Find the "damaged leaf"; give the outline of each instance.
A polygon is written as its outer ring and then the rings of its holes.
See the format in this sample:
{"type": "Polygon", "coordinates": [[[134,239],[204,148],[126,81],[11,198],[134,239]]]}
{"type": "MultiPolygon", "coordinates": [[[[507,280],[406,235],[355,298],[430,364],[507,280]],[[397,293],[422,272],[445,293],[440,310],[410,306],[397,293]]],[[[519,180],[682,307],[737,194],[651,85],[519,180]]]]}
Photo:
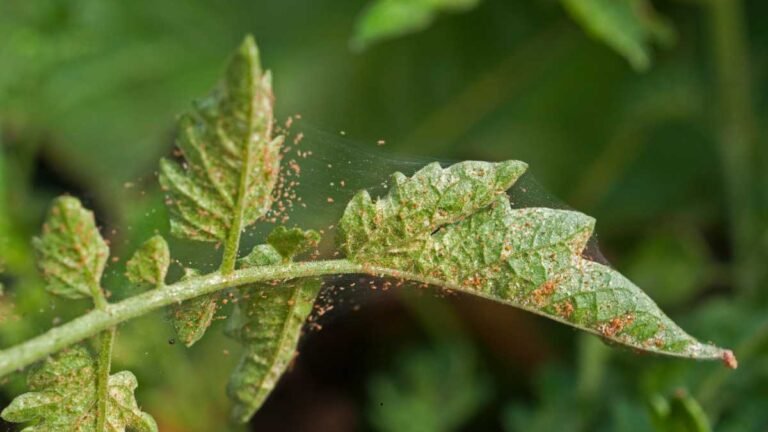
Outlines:
{"type": "MultiPolygon", "coordinates": [[[[31,373],[28,379],[29,392],[16,397],[2,412],[1,417],[7,421],[17,423],[30,423],[24,430],[29,432],[58,431],[96,432],[97,404],[97,366],[91,355],[83,347],[74,347],[48,359],[41,368],[31,373]]],[[[134,392],[138,386],[136,378],[130,371],[122,371],[109,376],[107,392],[106,430],[117,432],[157,432],[157,426],[150,415],[140,410],[134,396],[134,392]]]]}
{"type": "Polygon", "coordinates": [[[38,255],[38,265],[46,282],[46,289],[53,294],[72,299],[93,298],[99,295],[101,278],[109,253],[109,248],[97,229],[93,213],[83,207],[78,199],[68,196],[61,196],[54,201],[43,226],[42,235],[33,239],[33,243],[38,255]]]}
{"type": "Polygon", "coordinates": [[[157,235],[144,242],[126,264],[126,276],[133,283],[142,285],[155,287],[163,285],[170,263],[170,254],[167,243],[162,236],[157,235]]]}
{"type": "Polygon", "coordinates": [[[272,192],[279,174],[280,148],[283,136],[272,137],[273,117],[273,93],[270,73],[262,71],[256,46],[252,37],[247,37],[230,61],[223,80],[208,98],[196,104],[193,111],[181,116],[177,144],[184,159],[183,164],[163,159],[160,169],[160,183],[169,195],[167,201],[171,215],[171,232],[178,237],[204,241],[221,242],[238,238],[243,228],[253,223],[268,211],[272,202],[272,192]]]}
{"type": "Polygon", "coordinates": [[[572,211],[537,208],[512,209],[505,191],[525,169],[525,164],[513,162],[494,164],[479,162],[463,162],[444,169],[435,164],[428,165],[410,179],[397,172],[388,195],[375,201],[363,190],[351,200],[340,222],[342,245],[351,261],[401,271],[405,277],[472,294],[527,310],[599,335],[608,340],[640,350],[676,356],[704,359],[733,357],[729,351],[699,342],[679,328],[636,286],[610,267],[588,260],[582,254],[595,225],[591,217],[572,211]]]}

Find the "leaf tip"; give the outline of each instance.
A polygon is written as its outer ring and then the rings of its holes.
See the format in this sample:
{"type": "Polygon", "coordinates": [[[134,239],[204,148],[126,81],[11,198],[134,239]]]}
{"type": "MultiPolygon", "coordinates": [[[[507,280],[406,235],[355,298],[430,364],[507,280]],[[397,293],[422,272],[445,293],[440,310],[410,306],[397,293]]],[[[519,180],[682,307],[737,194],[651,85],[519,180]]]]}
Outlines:
{"type": "Polygon", "coordinates": [[[495,176],[496,188],[501,191],[507,190],[518,181],[518,180],[527,170],[528,164],[524,162],[515,160],[507,160],[495,164],[495,176]]]}
{"type": "Polygon", "coordinates": [[[256,68],[254,69],[260,70],[260,63],[259,50],[255,39],[252,34],[247,34],[244,38],[239,47],[235,56],[244,59],[250,64],[256,68]]]}
{"type": "Polygon", "coordinates": [[[721,358],[726,367],[730,368],[731,369],[737,369],[738,367],[738,362],[736,357],[733,352],[734,351],[729,350],[725,349],[727,350],[724,350],[721,358]]]}

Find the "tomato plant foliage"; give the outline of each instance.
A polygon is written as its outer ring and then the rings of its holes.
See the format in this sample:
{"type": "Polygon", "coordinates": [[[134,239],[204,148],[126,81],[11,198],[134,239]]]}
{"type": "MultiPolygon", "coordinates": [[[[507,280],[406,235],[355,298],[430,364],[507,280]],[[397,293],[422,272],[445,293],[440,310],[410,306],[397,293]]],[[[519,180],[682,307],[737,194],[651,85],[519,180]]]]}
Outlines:
{"type": "Polygon", "coordinates": [[[38,337],[0,352],[0,375],[44,360],[28,379],[31,392],[17,397],[1,414],[8,421],[30,423],[28,430],[135,431],[156,430],[154,420],[139,409],[133,394],[138,380],[128,371],[111,374],[111,352],[118,323],[166,307],[181,341],[188,347],[204,336],[227,288],[237,301],[226,331],[244,346],[226,391],[234,402],[233,419],[245,423],[260,408],[294,357],[304,324],[311,313],[325,275],[362,274],[414,281],[474,295],[539,314],[637,350],[695,359],[721,359],[735,368],[732,352],[696,340],[670,320],[641,289],[610,267],[584,257],[584,249],[593,232],[595,220],[579,212],[544,208],[512,209],[506,192],[528,168],[520,161],[487,162],[467,161],[444,167],[436,163],[427,165],[410,177],[394,172],[387,195],[375,198],[363,189],[349,202],[338,224],[337,247],[346,257],[332,260],[295,260],[300,254],[318,248],[320,233],[279,226],[259,245],[240,258],[240,237],[246,228],[263,218],[272,207],[280,166],[283,137],[274,133],[271,75],[262,69],[254,40],[248,36],[233,56],[219,86],[180,120],[180,161],[162,160],[159,181],[166,191],[173,235],[190,240],[219,243],[224,249],[219,269],[208,274],[189,268],[180,280],[167,283],[171,254],[166,240],[158,235],[147,240],[126,263],[127,279],[146,291],[120,302],[108,303],[100,282],[110,251],[95,225],[93,214],[70,196],[55,200],[40,238],[35,240],[40,266],[51,293],[70,299],[92,298],[97,309],[38,337]],[[92,353],[82,341],[99,335],[99,352],[92,353]]]}

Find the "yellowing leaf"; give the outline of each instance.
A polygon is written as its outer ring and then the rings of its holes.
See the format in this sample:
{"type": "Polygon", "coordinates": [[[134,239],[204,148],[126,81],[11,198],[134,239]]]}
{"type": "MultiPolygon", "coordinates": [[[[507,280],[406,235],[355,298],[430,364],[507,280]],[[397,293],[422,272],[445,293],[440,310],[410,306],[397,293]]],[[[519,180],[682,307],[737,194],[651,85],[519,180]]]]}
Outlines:
{"type": "Polygon", "coordinates": [[[97,229],[92,212],[83,208],[79,200],[73,197],[63,196],[54,201],[43,226],[42,235],[34,239],[33,243],[38,255],[38,265],[47,284],[48,292],[68,298],[75,299],[97,296],[100,289],[100,281],[109,253],[109,249],[97,229]]]}
{"type": "MultiPolygon", "coordinates": [[[[30,374],[28,382],[31,392],[18,396],[0,414],[5,421],[21,423],[32,423],[23,430],[29,432],[69,431],[74,432],[96,432],[97,396],[96,364],[86,350],[76,346],[48,359],[40,369],[30,374]]],[[[151,416],[139,409],[134,396],[134,392],[138,385],[135,377],[130,371],[122,371],[110,376],[108,382],[108,393],[106,417],[106,430],[113,432],[131,431],[136,432],[150,432],[157,431],[157,426],[151,416]]]]}
{"type": "Polygon", "coordinates": [[[126,264],[126,276],[132,282],[137,284],[153,286],[159,286],[163,284],[170,264],[170,254],[167,243],[162,236],[156,235],[145,242],[141,246],[128,261],[126,264]]]}
{"type": "Polygon", "coordinates": [[[272,137],[273,115],[273,94],[270,74],[262,71],[256,46],[252,37],[247,37],[229,63],[224,79],[208,98],[196,104],[195,109],[181,118],[179,126],[180,134],[177,143],[184,158],[184,165],[163,159],[160,169],[160,183],[169,193],[167,202],[171,213],[171,231],[176,236],[197,240],[219,242],[238,238],[243,228],[251,224],[268,211],[272,202],[271,194],[279,173],[281,136],[272,137]]]}
{"type": "Polygon", "coordinates": [[[434,164],[426,167],[410,178],[397,174],[388,195],[373,202],[366,191],[360,192],[349,204],[340,222],[342,244],[350,260],[370,266],[396,270],[405,277],[472,294],[527,310],[602,336],[607,339],[636,349],[677,356],[704,359],[725,359],[732,355],[729,351],[698,342],[673,323],[640,289],[610,267],[591,261],[582,255],[594,226],[594,219],[577,212],[539,208],[512,209],[504,191],[521,173],[525,166],[514,162],[499,163],[465,162],[444,169],[434,164]]]}

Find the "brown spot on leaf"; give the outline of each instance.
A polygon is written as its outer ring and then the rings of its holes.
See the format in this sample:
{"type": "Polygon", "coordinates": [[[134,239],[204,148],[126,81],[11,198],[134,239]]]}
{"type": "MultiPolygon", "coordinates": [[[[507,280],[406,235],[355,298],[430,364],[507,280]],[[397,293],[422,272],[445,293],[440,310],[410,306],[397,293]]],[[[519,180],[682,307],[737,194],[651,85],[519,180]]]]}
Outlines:
{"type": "Polygon", "coordinates": [[[619,333],[627,326],[631,324],[634,320],[634,315],[630,314],[626,314],[626,315],[615,317],[608,322],[600,327],[600,331],[603,336],[608,337],[612,337],[619,333]]]}
{"type": "Polygon", "coordinates": [[[722,359],[724,363],[728,368],[732,369],[736,369],[738,366],[738,362],[734,354],[731,350],[725,350],[723,354],[722,359]]]}
{"type": "Polygon", "coordinates": [[[547,302],[550,296],[555,292],[557,285],[554,280],[549,280],[541,285],[537,288],[531,293],[534,303],[539,307],[544,306],[547,302]]]}

